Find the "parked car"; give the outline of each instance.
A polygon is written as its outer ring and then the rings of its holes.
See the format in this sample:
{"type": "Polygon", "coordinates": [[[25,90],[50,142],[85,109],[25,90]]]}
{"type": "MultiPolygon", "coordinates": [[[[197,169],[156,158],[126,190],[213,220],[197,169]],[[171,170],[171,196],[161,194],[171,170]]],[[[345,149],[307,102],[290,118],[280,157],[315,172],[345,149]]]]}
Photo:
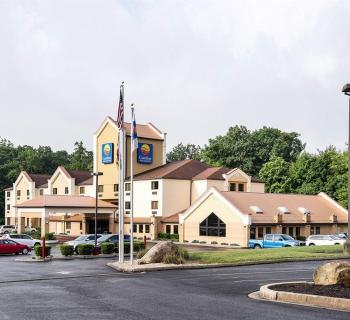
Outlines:
{"type": "MultiPolygon", "coordinates": [[[[65,242],[65,244],[73,246],[75,251],[77,251],[77,245],[82,244],[94,244],[95,240],[95,235],[93,234],[90,234],[86,235],[82,235],[73,240],[65,242]]],[[[98,239],[102,236],[101,234],[97,234],[97,239],[98,239]]]]}
{"type": "Polygon", "coordinates": [[[249,240],[249,248],[259,249],[266,248],[272,248],[289,247],[300,246],[305,244],[304,242],[296,240],[290,236],[285,234],[266,234],[262,240],[254,240],[256,239],[249,240]]]}
{"type": "Polygon", "coordinates": [[[307,246],[322,245],[330,245],[345,244],[343,243],[347,240],[333,235],[312,235],[307,238],[306,243],[307,246]]]}
{"type": "MultiPolygon", "coordinates": [[[[100,246],[101,243],[109,242],[110,243],[118,244],[119,240],[119,234],[105,234],[107,235],[102,235],[101,237],[97,239],[97,246],[100,246]]],[[[124,241],[129,242],[130,240],[130,235],[124,235],[124,241]]]]}
{"type": "Polygon", "coordinates": [[[21,253],[25,255],[31,252],[31,248],[29,246],[22,244],[16,242],[10,239],[0,239],[0,254],[17,254],[21,253]]]}
{"type": "Polygon", "coordinates": [[[24,232],[34,234],[37,230],[37,229],[32,227],[26,226],[24,230],[24,232]]]}
{"type": "Polygon", "coordinates": [[[15,242],[26,245],[32,248],[37,245],[41,245],[43,241],[36,239],[33,238],[27,234],[7,234],[3,236],[3,238],[8,239],[14,240],[15,242]]]}
{"type": "Polygon", "coordinates": [[[346,232],[342,233],[336,234],[334,236],[338,237],[342,239],[346,239],[344,240],[348,239],[348,236],[346,232]]]}
{"type": "Polygon", "coordinates": [[[17,227],[14,225],[4,225],[0,226],[0,234],[5,234],[12,233],[17,230],[17,227]]]}

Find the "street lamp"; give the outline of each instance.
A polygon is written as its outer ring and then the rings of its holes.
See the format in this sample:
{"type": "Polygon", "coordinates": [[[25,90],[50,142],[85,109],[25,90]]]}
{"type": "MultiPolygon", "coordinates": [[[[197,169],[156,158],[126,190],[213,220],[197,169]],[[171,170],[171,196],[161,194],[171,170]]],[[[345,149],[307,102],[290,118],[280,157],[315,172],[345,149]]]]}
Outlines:
{"type": "MultiPolygon", "coordinates": [[[[349,212],[350,210],[350,97],[349,99],[349,126],[348,131],[349,129],[348,146],[348,230],[347,232],[348,238],[344,244],[344,253],[348,255],[350,255],[350,216],[349,212]]],[[[345,84],[342,89],[342,91],[345,95],[350,96],[350,84],[345,84]]]]}
{"type": "Polygon", "coordinates": [[[96,255],[98,254],[97,249],[97,224],[98,206],[98,182],[99,176],[101,176],[104,174],[101,172],[94,172],[90,174],[94,177],[96,177],[95,182],[96,182],[95,193],[95,227],[94,225],[95,233],[95,238],[94,251],[94,255],[96,255]]]}

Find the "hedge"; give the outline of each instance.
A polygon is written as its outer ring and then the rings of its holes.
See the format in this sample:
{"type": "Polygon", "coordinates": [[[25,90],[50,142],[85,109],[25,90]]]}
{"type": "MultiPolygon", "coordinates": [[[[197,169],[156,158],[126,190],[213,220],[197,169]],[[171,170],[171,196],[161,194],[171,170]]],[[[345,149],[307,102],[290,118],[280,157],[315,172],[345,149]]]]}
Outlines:
{"type": "Polygon", "coordinates": [[[114,243],[110,243],[106,242],[107,243],[102,243],[100,247],[101,253],[104,254],[113,254],[115,251],[115,245],[114,243]]]}
{"type": "Polygon", "coordinates": [[[92,255],[94,250],[94,245],[92,244],[81,244],[77,245],[77,251],[79,255],[92,255]]]}
{"type": "Polygon", "coordinates": [[[70,245],[68,245],[64,244],[60,246],[60,251],[63,256],[72,256],[74,253],[74,246],[70,245]]]}
{"type": "MultiPolygon", "coordinates": [[[[144,250],[145,248],[145,246],[143,242],[139,241],[134,241],[133,245],[134,249],[134,252],[138,252],[144,250]]],[[[125,254],[129,254],[130,252],[130,242],[125,242],[124,245],[124,252],[125,254]]],[[[115,246],[115,252],[119,252],[119,246],[117,243],[115,246]]]]}
{"type": "Polygon", "coordinates": [[[179,240],[179,236],[178,234],[162,233],[158,233],[158,239],[161,240],[170,240],[177,241],[179,240]]]}
{"type": "MultiPolygon", "coordinates": [[[[42,246],[40,245],[38,245],[34,247],[34,250],[35,256],[42,257],[42,246]]],[[[51,247],[49,246],[45,246],[45,257],[50,256],[51,251],[51,247]]]]}

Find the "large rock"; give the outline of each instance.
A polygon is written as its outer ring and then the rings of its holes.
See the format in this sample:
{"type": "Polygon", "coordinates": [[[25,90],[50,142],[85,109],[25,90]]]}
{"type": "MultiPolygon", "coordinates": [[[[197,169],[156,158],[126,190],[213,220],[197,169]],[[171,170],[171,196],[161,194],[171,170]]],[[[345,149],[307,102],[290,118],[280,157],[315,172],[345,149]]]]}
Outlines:
{"type": "Polygon", "coordinates": [[[322,265],[315,270],[313,277],[314,283],[318,285],[330,285],[341,284],[346,286],[350,286],[350,263],[346,262],[330,262],[322,265]]]}
{"type": "Polygon", "coordinates": [[[176,254],[178,249],[176,245],[170,241],[162,241],[157,244],[150,249],[138,262],[140,264],[159,263],[163,261],[163,257],[168,253],[171,253],[176,254]]]}

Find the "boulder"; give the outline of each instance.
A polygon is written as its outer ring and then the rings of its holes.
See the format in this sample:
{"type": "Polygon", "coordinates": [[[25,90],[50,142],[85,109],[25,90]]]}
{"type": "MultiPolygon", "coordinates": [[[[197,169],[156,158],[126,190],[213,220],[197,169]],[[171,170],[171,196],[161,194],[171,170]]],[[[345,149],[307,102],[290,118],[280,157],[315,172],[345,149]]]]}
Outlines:
{"type": "Polygon", "coordinates": [[[162,241],[157,244],[150,249],[138,262],[140,264],[159,263],[163,261],[163,257],[168,253],[170,253],[177,254],[178,250],[176,245],[173,242],[169,241],[162,241]]]}
{"type": "Polygon", "coordinates": [[[318,267],[315,271],[313,275],[313,280],[316,285],[332,285],[339,284],[347,286],[350,286],[350,263],[346,262],[342,262],[338,261],[339,262],[332,262],[326,263],[318,267]]]}

